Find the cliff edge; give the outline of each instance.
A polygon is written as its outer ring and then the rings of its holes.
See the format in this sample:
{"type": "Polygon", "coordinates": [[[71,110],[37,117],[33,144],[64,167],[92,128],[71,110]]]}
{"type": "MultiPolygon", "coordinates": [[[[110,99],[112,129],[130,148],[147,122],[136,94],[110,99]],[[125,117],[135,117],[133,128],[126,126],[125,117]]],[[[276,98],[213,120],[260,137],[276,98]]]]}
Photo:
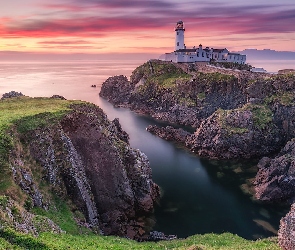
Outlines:
{"type": "MultiPolygon", "coordinates": [[[[146,114],[169,123],[192,127],[196,131],[190,135],[180,140],[180,136],[176,136],[185,146],[198,155],[211,158],[223,159],[259,157],[277,152],[283,147],[286,142],[295,136],[295,107],[294,103],[295,79],[294,75],[274,75],[262,73],[257,73],[241,70],[222,69],[211,66],[200,66],[192,64],[180,64],[151,60],[135,69],[130,77],[130,81],[124,76],[112,76],[103,83],[100,95],[115,105],[127,107],[137,112],[146,114]]],[[[163,137],[171,138],[171,128],[167,129],[165,137],[163,128],[159,128],[163,137]]],[[[153,133],[158,134],[157,129],[153,128],[153,133]]]]}
{"type": "MultiPolygon", "coordinates": [[[[68,101],[58,95],[53,98],[32,98],[20,96],[11,98],[5,98],[0,101],[1,113],[1,164],[2,168],[1,183],[1,193],[2,197],[18,204],[18,211],[25,211],[34,217],[37,213],[45,215],[56,212],[56,216],[60,212],[59,208],[64,207],[73,222],[72,227],[85,228],[106,235],[117,235],[135,239],[144,238],[150,230],[145,220],[152,214],[154,205],[159,195],[159,188],[152,180],[152,175],[148,160],[145,154],[130,147],[128,134],[122,129],[118,120],[109,121],[103,111],[98,107],[89,103],[74,101],[68,101]]],[[[1,222],[18,229],[22,228],[10,222],[4,216],[0,216],[1,222]]],[[[19,219],[22,223],[23,232],[31,226],[23,219],[19,219]]],[[[9,209],[8,203],[1,203],[3,211],[9,209]]],[[[67,229],[62,227],[56,231],[67,229]]],[[[60,228],[56,226],[52,228],[60,228]]]]}

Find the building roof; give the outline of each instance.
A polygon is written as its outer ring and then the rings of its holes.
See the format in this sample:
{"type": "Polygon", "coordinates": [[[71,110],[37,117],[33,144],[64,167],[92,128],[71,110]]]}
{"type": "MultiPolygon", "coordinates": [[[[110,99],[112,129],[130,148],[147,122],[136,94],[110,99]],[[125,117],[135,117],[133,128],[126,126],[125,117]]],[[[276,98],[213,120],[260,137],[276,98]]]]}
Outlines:
{"type": "Polygon", "coordinates": [[[242,55],[238,53],[233,53],[231,52],[227,54],[230,55],[242,55]]]}
{"type": "Polygon", "coordinates": [[[229,51],[225,48],[223,49],[213,49],[213,52],[218,52],[219,53],[225,51],[229,51]]]}
{"type": "Polygon", "coordinates": [[[195,52],[199,49],[179,49],[174,52],[195,52]]]}

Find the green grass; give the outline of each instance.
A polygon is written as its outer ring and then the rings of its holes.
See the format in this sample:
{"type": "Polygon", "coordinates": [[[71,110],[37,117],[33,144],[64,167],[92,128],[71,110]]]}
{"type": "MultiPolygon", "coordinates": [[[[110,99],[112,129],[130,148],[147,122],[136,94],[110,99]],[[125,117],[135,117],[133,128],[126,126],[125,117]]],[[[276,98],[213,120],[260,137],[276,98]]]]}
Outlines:
{"type": "Polygon", "coordinates": [[[173,88],[179,80],[180,81],[186,81],[190,79],[191,77],[190,75],[183,73],[179,73],[175,72],[177,73],[164,73],[158,76],[154,76],[149,79],[150,82],[154,82],[158,84],[160,86],[164,88],[173,88]]]}
{"type": "Polygon", "coordinates": [[[205,92],[201,92],[197,94],[197,98],[202,101],[203,100],[206,98],[206,93],[205,92]]]}
{"type": "MultiPolygon", "coordinates": [[[[57,196],[56,196],[52,198],[52,203],[49,210],[45,210],[41,208],[37,207],[36,207],[32,209],[33,213],[39,215],[48,217],[50,219],[60,226],[60,228],[68,233],[73,234],[79,234],[79,229],[74,219],[73,213],[71,212],[69,207],[67,203],[63,200],[57,196]]],[[[42,219],[42,217],[39,218],[42,219]]]]}
{"type": "Polygon", "coordinates": [[[268,124],[272,121],[273,117],[273,114],[269,107],[265,105],[258,105],[250,104],[246,104],[242,109],[251,111],[253,115],[253,119],[254,125],[256,128],[262,129],[266,128],[268,124]]]}
{"type": "Polygon", "coordinates": [[[252,66],[248,64],[244,64],[229,62],[217,62],[211,61],[210,64],[213,65],[220,67],[232,69],[245,70],[250,71],[251,68],[254,68],[252,66]]]}
{"type": "Polygon", "coordinates": [[[46,125],[50,121],[62,117],[66,112],[70,110],[69,105],[76,103],[81,103],[81,101],[72,101],[50,98],[33,98],[22,96],[22,97],[3,99],[5,100],[0,100],[0,169],[1,173],[0,178],[0,194],[4,194],[9,187],[13,186],[12,179],[9,167],[8,160],[10,150],[14,147],[14,140],[12,135],[10,135],[9,130],[12,126],[17,124],[20,132],[24,132],[35,128],[38,126],[46,125]]]}
{"type": "Polygon", "coordinates": [[[242,127],[235,127],[228,124],[226,120],[227,116],[234,112],[234,110],[227,110],[219,109],[216,111],[219,117],[219,120],[221,127],[225,129],[229,135],[238,134],[243,134],[248,132],[250,131],[246,128],[242,127]]]}
{"type": "Polygon", "coordinates": [[[284,93],[280,93],[275,95],[271,95],[271,96],[265,98],[264,100],[266,104],[270,104],[276,102],[278,102],[285,106],[294,105],[294,95],[293,93],[285,92],[284,93]]]}
{"type": "Polygon", "coordinates": [[[178,240],[154,242],[142,242],[142,243],[118,237],[110,236],[84,235],[72,235],[64,233],[62,234],[42,233],[36,238],[29,235],[18,233],[10,229],[0,229],[0,243],[2,243],[9,247],[4,249],[65,249],[70,250],[87,249],[91,250],[102,249],[112,249],[117,250],[134,249],[151,249],[155,250],[159,249],[167,249],[192,250],[196,249],[205,250],[249,250],[257,249],[266,250],[279,250],[279,248],[275,238],[254,241],[246,240],[238,236],[232,234],[226,233],[220,235],[216,234],[195,235],[183,240],[178,240]],[[16,248],[10,248],[12,246],[16,248]]]}
{"type": "Polygon", "coordinates": [[[48,113],[55,114],[57,117],[62,115],[65,111],[70,110],[69,105],[77,101],[70,101],[57,99],[47,98],[40,98],[20,97],[17,98],[12,98],[0,100],[0,129],[1,133],[4,129],[6,129],[16,121],[25,118],[31,117],[38,114],[43,113],[48,113]]]}

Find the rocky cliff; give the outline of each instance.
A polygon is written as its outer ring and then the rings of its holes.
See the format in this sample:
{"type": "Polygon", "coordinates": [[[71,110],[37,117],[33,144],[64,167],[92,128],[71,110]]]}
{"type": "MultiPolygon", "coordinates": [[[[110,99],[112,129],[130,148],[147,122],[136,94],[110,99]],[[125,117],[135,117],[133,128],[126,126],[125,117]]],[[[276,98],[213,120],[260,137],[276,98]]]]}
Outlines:
{"type": "Polygon", "coordinates": [[[280,228],[278,232],[278,234],[279,246],[282,248],[280,249],[288,250],[295,249],[295,242],[294,238],[295,226],[295,204],[293,204],[290,211],[286,216],[281,219],[280,224],[280,228]]]}
{"type": "Polygon", "coordinates": [[[291,139],[285,146],[275,158],[264,157],[259,161],[258,166],[259,170],[256,176],[255,183],[255,187],[256,195],[257,199],[268,202],[283,202],[287,201],[291,203],[295,202],[295,139],[291,139]]]}
{"type": "MultiPolygon", "coordinates": [[[[278,151],[290,139],[294,137],[295,113],[294,101],[295,79],[294,75],[274,75],[218,68],[210,66],[200,66],[188,64],[180,64],[151,60],[135,69],[129,80],[122,76],[111,77],[104,82],[100,93],[102,97],[106,98],[115,105],[127,107],[140,113],[147,114],[157,119],[163,120],[173,124],[195,127],[195,133],[181,140],[185,146],[201,156],[223,159],[260,157],[278,151]]],[[[153,133],[164,135],[163,137],[171,138],[171,128],[165,129],[161,128],[156,132],[157,128],[153,128],[153,133]]]]}
{"type": "MultiPolygon", "coordinates": [[[[179,64],[151,60],[135,69],[129,80],[125,77],[119,76],[111,77],[103,84],[100,95],[107,99],[115,105],[127,107],[140,113],[144,113],[161,120],[174,124],[189,126],[195,129],[195,133],[189,133],[181,129],[170,126],[165,127],[149,126],[147,130],[166,140],[174,141],[183,145],[200,156],[219,159],[248,158],[262,158],[258,165],[259,170],[254,183],[256,199],[266,202],[291,203],[295,201],[294,149],[295,125],[295,76],[292,74],[276,75],[218,68],[207,65],[179,64]],[[280,152],[275,158],[269,157],[280,152]]],[[[294,204],[291,211],[281,222],[280,231],[280,245],[285,249],[293,249],[295,227],[292,218],[294,211],[294,204]]]]}
{"type": "MultiPolygon", "coordinates": [[[[136,239],[143,238],[149,230],[144,220],[153,212],[154,205],[159,195],[159,188],[152,180],[152,173],[146,155],[139,151],[131,148],[128,142],[128,135],[122,129],[118,120],[109,121],[103,111],[93,104],[67,101],[57,96],[54,98],[40,98],[39,102],[35,98],[21,97],[2,100],[0,105],[12,104],[18,106],[22,113],[29,112],[23,118],[13,118],[12,124],[8,126],[6,132],[11,141],[11,147],[8,158],[5,164],[7,171],[11,173],[12,179],[9,186],[1,189],[1,193],[15,200],[22,207],[27,207],[28,213],[38,207],[46,212],[56,209],[55,199],[65,201],[78,225],[83,225],[93,230],[106,235],[117,235],[136,239]],[[46,111],[39,111],[32,115],[30,113],[35,104],[47,106],[46,111]],[[49,110],[53,106],[64,107],[62,111],[49,110]],[[25,106],[19,107],[23,102],[25,106]],[[32,101],[34,105],[30,106],[32,101]]],[[[4,210],[9,208],[3,206],[4,210]]],[[[31,227],[28,222],[27,227],[31,227]]]]}

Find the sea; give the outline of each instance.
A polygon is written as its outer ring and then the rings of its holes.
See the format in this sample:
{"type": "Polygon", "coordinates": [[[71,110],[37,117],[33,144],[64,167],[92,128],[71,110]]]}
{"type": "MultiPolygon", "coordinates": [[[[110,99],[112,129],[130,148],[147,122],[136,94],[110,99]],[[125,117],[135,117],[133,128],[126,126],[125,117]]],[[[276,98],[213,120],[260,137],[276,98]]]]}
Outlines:
{"type": "MultiPolygon", "coordinates": [[[[109,76],[122,75],[129,77],[134,69],[146,61],[129,59],[123,60],[63,61],[48,62],[44,61],[0,62],[0,95],[13,90],[32,97],[49,97],[56,94],[71,99],[81,100],[93,103],[101,107],[105,112],[110,120],[118,118],[124,130],[129,133],[131,146],[139,149],[148,156],[153,173],[153,179],[161,188],[161,198],[155,209],[151,225],[154,225],[152,230],[161,231],[167,234],[174,234],[181,238],[187,237],[194,234],[217,233],[229,232],[247,239],[257,239],[276,235],[279,227],[279,220],[288,212],[289,206],[263,204],[254,200],[251,194],[252,188],[251,184],[256,173],[258,160],[224,161],[204,159],[175,144],[161,139],[147,132],[146,127],[151,124],[163,125],[164,124],[147,116],[139,115],[125,108],[116,108],[99,96],[101,85],[109,76]]],[[[283,61],[276,60],[266,61],[251,61],[252,66],[265,68],[269,72],[276,73],[279,69],[290,68],[295,69],[295,60],[283,61]]]]}

